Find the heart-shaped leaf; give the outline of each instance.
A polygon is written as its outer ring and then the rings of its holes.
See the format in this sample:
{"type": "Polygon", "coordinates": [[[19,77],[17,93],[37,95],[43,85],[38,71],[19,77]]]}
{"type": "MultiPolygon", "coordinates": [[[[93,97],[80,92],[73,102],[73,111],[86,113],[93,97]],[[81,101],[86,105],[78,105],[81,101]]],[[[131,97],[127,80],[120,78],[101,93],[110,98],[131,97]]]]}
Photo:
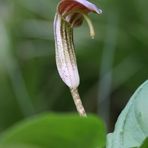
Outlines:
{"type": "Polygon", "coordinates": [[[130,100],[120,115],[115,126],[115,128],[114,132],[108,135],[107,146],[107,148],[124,148],[139,147],[143,142],[148,135],[148,81],[145,82],[145,83],[140,86],[131,98],[130,100]]]}

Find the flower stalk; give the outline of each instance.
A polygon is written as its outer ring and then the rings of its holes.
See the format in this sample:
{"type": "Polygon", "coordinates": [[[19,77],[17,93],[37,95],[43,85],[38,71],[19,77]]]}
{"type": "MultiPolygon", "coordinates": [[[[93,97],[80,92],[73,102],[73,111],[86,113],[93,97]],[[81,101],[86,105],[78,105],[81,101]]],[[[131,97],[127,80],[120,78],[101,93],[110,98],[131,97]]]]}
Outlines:
{"type": "Polygon", "coordinates": [[[78,112],[80,116],[86,116],[86,113],[81,101],[80,96],[78,92],[79,80],[80,82],[79,77],[75,54],[73,40],[73,30],[69,24],[62,19],[63,18],[58,15],[60,14],[56,14],[55,19],[54,31],[55,36],[56,48],[56,62],[58,71],[60,76],[65,83],[70,88],[71,94],[72,96],[78,112]]]}
{"type": "Polygon", "coordinates": [[[80,116],[86,117],[87,115],[82,103],[79,93],[77,88],[75,89],[70,89],[74,102],[78,112],[80,116]]]}
{"type": "Polygon", "coordinates": [[[95,6],[95,5],[91,3],[86,0],[61,0],[61,1],[58,5],[56,15],[55,13],[54,26],[55,47],[56,57],[56,63],[59,74],[61,78],[64,82],[69,88],[78,112],[81,116],[86,117],[86,113],[81,101],[80,96],[78,92],[78,88],[80,81],[75,53],[75,51],[73,39],[73,28],[81,25],[84,18],[87,22],[90,30],[90,35],[93,39],[95,35],[95,33],[94,28],[91,21],[88,16],[87,14],[90,12],[94,12],[100,14],[102,11],[95,6]]]}

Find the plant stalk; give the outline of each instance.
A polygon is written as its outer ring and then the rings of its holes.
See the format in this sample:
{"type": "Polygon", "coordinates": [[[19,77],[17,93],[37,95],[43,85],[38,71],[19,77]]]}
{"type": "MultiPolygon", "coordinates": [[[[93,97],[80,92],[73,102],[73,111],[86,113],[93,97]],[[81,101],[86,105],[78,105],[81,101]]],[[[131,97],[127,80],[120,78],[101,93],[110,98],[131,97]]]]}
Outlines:
{"type": "Polygon", "coordinates": [[[80,116],[85,117],[87,117],[85,110],[80,97],[79,93],[77,88],[72,88],[70,89],[71,93],[72,96],[77,110],[80,116]]]}

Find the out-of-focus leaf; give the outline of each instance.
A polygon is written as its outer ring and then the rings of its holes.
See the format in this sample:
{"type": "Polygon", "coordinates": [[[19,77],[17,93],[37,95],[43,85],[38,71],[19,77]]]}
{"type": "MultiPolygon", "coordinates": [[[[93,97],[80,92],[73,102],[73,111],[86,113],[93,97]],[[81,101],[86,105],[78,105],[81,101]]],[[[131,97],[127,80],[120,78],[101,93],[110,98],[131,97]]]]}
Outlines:
{"type": "Polygon", "coordinates": [[[42,115],[31,120],[22,122],[18,125],[15,126],[2,135],[0,142],[2,144],[23,144],[36,145],[43,148],[50,148],[48,147],[55,148],[83,148],[81,147],[88,148],[102,148],[105,144],[105,130],[104,125],[102,121],[95,117],[91,116],[87,118],[80,118],[79,116],[71,115],[51,115],[45,114],[47,115],[42,115]]]}
{"type": "Polygon", "coordinates": [[[148,81],[147,81],[143,84],[142,84],[131,98],[124,110],[122,112],[117,121],[114,132],[108,135],[107,146],[107,148],[123,148],[138,147],[142,144],[144,140],[148,135],[148,81]]]}
{"type": "Polygon", "coordinates": [[[22,144],[24,145],[20,144],[22,145],[18,144],[20,145],[17,144],[13,145],[15,144],[12,145],[8,144],[10,145],[5,144],[4,145],[0,145],[0,148],[42,148],[40,147],[30,145],[26,145],[22,144]]]}
{"type": "Polygon", "coordinates": [[[148,137],[144,142],[140,148],[148,148],[148,137]]]}
{"type": "Polygon", "coordinates": [[[5,25],[1,19],[0,20],[0,71],[2,66],[3,69],[6,65],[7,64],[10,62],[10,58],[11,58],[9,50],[10,46],[9,48],[10,45],[9,36],[7,32],[7,30],[5,26],[5,25]]]}

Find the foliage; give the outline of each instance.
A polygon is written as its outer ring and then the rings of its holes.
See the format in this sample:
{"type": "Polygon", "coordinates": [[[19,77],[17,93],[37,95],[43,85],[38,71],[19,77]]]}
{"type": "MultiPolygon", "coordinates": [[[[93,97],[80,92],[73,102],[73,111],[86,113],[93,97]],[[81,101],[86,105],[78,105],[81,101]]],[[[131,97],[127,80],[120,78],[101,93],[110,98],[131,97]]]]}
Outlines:
{"type": "MultiPolygon", "coordinates": [[[[6,132],[1,135],[0,140],[0,147],[11,148],[20,146],[26,148],[46,148],[50,147],[55,148],[61,148],[59,147],[68,148],[70,147],[79,148],[83,147],[88,148],[103,148],[105,145],[105,127],[102,121],[94,116],[90,116],[87,118],[81,118],[76,115],[62,115],[48,114],[44,114],[30,119],[29,119],[11,128],[6,132]]],[[[144,84],[139,87],[135,93],[131,98],[127,105],[120,115],[117,121],[114,132],[109,134],[108,135],[106,148],[125,148],[138,147],[142,144],[142,148],[144,148],[148,146],[147,140],[143,145],[144,140],[148,137],[148,120],[147,116],[148,96],[148,80],[144,84]]]]}
{"type": "Polygon", "coordinates": [[[148,137],[143,143],[141,147],[139,148],[147,148],[148,146],[148,137]]]}
{"type": "Polygon", "coordinates": [[[148,109],[148,81],[147,81],[142,85],[141,85],[131,98],[127,105],[120,115],[117,121],[114,132],[108,135],[108,143],[107,148],[117,148],[121,147],[125,148],[136,147],[140,146],[143,142],[148,136],[148,115],[147,117],[148,109]]]}
{"type": "MultiPolygon", "coordinates": [[[[40,148],[40,146],[24,143],[6,143],[11,133],[11,138],[15,138],[13,134],[17,134],[16,141],[26,130],[33,134],[31,127],[37,121],[42,124],[40,120],[46,118],[45,116],[32,118],[34,114],[47,111],[62,112],[67,112],[75,110],[72,99],[65,86],[60,79],[57,73],[54,57],[54,44],[52,27],[53,19],[55,12],[55,8],[59,0],[0,0],[0,132],[5,134],[0,136],[2,141],[0,148],[40,148]],[[6,129],[21,120],[23,122],[12,128],[6,129]],[[19,127],[23,132],[22,134],[19,130],[19,127]],[[24,120],[29,117],[28,121],[24,120]]],[[[148,62],[148,49],[147,51],[148,44],[147,40],[148,36],[148,28],[147,10],[148,0],[139,1],[131,0],[118,1],[118,0],[107,1],[99,0],[94,0],[93,3],[97,4],[103,11],[103,15],[99,16],[91,16],[95,24],[96,36],[94,40],[90,40],[87,31],[87,26],[84,22],[83,28],[75,29],[75,43],[77,51],[78,65],[81,77],[81,85],[80,90],[87,112],[99,113],[105,120],[111,130],[118,115],[131,93],[143,80],[147,79],[148,70],[147,66],[148,62]]],[[[147,132],[147,93],[140,95],[135,99],[135,95],[121,114],[116,124],[115,131],[107,137],[111,137],[108,142],[113,143],[116,141],[119,145],[122,139],[126,144],[134,144],[133,146],[139,146],[143,141],[146,134],[142,135],[143,131],[147,132]],[[121,130],[124,130],[123,136],[127,135],[129,139],[121,137],[121,140],[118,136],[121,130]],[[131,134],[137,138],[138,142],[130,137],[131,134]],[[143,118],[139,118],[139,112],[143,112],[143,118]],[[137,130],[137,125],[141,125],[136,132],[134,126],[137,130]],[[131,125],[130,123],[136,123],[131,125]]],[[[95,125],[86,129],[91,132],[90,138],[95,137],[94,143],[103,145],[104,141],[99,141],[100,137],[104,138],[105,133],[101,135],[96,143],[96,136],[100,134],[100,121],[94,117],[89,117],[92,119],[85,119],[88,124],[95,125]],[[91,129],[96,129],[96,135],[93,135],[91,129]]],[[[80,119],[76,117],[63,115],[66,121],[70,118],[80,119]]],[[[140,91],[141,92],[146,89],[144,84],[140,91]]],[[[45,138],[41,135],[37,142],[45,138]]],[[[80,124],[75,126],[82,126],[81,120],[77,122],[80,124]]],[[[37,131],[41,131],[45,127],[40,127],[37,131]]],[[[49,119],[55,115],[47,115],[49,119]]],[[[48,127],[45,133],[50,134],[46,132],[52,127],[48,127]]],[[[148,147],[146,142],[143,147],[148,147]]],[[[53,118],[59,118],[58,114],[53,118]]],[[[80,127],[74,127],[78,130],[80,127]]],[[[91,144],[89,141],[84,142],[91,144]]],[[[57,124],[60,124],[59,119],[57,124]]]]}
{"type": "MultiPolygon", "coordinates": [[[[53,20],[56,6],[59,0],[0,0],[0,21],[5,27],[5,31],[0,32],[0,36],[3,40],[3,47],[0,43],[0,117],[2,120],[0,123],[0,131],[2,131],[16,122],[34,114],[45,111],[58,111],[62,112],[69,111],[74,111],[75,107],[69,93],[59,77],[56,68],[54,56],[53,25],[53,20]]],[[[147,78],[148,69],[147,68],[148,59],[147,40],[148,35],[147,24],[147,0],[138,1],[130,0],[119,1],[115,0],[111,1],[95,0],[93,2],[103,10],[103,14],[99,16],[91,15],[96,32],[96,36],[94,40],[90,40],[87,23],[84,22],[83,28],[75,29],[75,43],[77,51],[78,65],[81,78],[81,85],[79,89],[81,95],[87,112],[97,113],[101,107],[104,113],[109,113],[108,109],[104,105],[111,101],[110,107],[112,119],[109,125],[114,125],[115,119],[123,106],[134,89],[147,78]],[[104,96],[109,96],[109,99],[105,100],[105,102],[99,102],[100,98],[104,98],[104,96]]]]}
{"type": "Polygon", "coordinates": [[[23,144],[25,148],[26,143],[28,148],[29,145],[31,148],[36,148],[36,146],[42,148],[50,148],[48,147],[57,148],[61,148],[59,147],[67,148],[71,147],[72,148],[79,148],[83,147],[88,148],[95,148],[97,147],[102,148],[105,144],[105,128],[102,121],[99,119],[95,117],[91,116],[87,118],[81,118],[75,115],[61,115],[49,114],[45,114],[34,118],[35,119],[28,120],[21,123],[8,130],[8,131],[4,133],[0,139],[0,143],[7,146],[7,144],[23,144]],[[30,145],[34,146],[32,147],[30,145]]]}

